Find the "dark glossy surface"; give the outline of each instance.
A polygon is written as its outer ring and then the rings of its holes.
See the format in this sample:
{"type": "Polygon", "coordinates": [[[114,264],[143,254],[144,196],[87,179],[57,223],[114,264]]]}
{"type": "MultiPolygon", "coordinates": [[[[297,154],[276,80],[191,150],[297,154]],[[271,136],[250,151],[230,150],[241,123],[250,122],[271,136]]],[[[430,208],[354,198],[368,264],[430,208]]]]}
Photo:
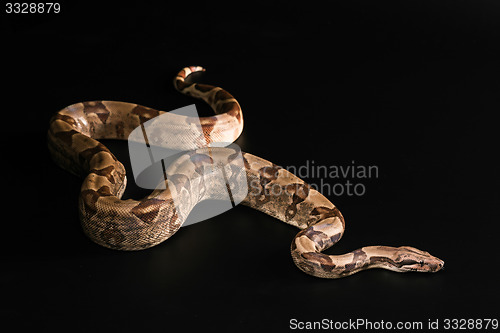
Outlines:
{"type": "MultiPolygon", "coordinates": [[[[4,116],[3,164],[5,168],[2,239],[4,270],[2,276],[4,322],[35,329],[82,331],[193,331],[200,328],[217,328],[226,331],[288,330],[290,319],[320,321],[324,318],[341,321],[362,318],[378,321],[423,321],[448,318],[490,318],[498,315],[498,243],[496,229],[498,214],[497,114],[499,109],[500,7],[494,1],[402,3],[348,2],[322,9],[300,4],[257,8],[252,5],[231,11],[207,4],[204,8],[147,7],[141,4],[100,7],[85,3],[63,5],[61,15],[3,16],[5,82],[2,112],[4,116]],[[300,167],[308,162],[326,166],[376,165],[379,177],[349,180],[366,186],[364,196],[328,195],[346,217],[347,229],[344,238],[327,253],[343,253],[367,245],[411,245],[430,252],[446,261],[445,270],[436,274],[401,274],[373,269],[342,280],[322,280],[305,275],[294,266],[288,249],[297,229],[244,206],[207,221],[182,229],[168,241],[150,250],[132,253],[118,252],[99,247],[86,238],[78,223],[77,198],[81,181],[56,167],[48,156],[45,141],[48,119],[56,111],[75,102],[100,99],[127,101],[167,111],[194,102],[174,90],[171,82],[176,72],[185,65],[202,65],[208,69],[198,80],[225,88],[239,100],[244,112],[244,134],[237,142],[243,150],[285,166],[300,167]]],[[[124,163],[128,160],[126,143],[110,142],[110,147],[124,163]]],[[[131,185],[125,196],[138,198],[147,193],[131,185]]],[[[200,114],[209,115],[208,107],[196,101],[200,114]]],[[[323,182],[333,184],[347,180],[329,178],[323,182]]],[[[320,178],[310,177],[309,182],[320,183],[320,178]]]]}

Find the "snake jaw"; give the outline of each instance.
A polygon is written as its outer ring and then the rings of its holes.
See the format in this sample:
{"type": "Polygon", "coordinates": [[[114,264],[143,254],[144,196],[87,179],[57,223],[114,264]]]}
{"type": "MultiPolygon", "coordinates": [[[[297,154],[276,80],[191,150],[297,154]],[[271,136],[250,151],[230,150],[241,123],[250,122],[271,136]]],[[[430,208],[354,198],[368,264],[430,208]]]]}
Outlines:
{"type": "Polygon", "coordinates": [[[427,272],[436,272],[440,270],[444,267],[444,261],[438,258],[433,256],[427,252],[419,250],[415,248],[405,246],[398,248],[396,259],[394,261],[397,266],[398,266],[398,270],[404,272],[408,271],[427,272]]]}

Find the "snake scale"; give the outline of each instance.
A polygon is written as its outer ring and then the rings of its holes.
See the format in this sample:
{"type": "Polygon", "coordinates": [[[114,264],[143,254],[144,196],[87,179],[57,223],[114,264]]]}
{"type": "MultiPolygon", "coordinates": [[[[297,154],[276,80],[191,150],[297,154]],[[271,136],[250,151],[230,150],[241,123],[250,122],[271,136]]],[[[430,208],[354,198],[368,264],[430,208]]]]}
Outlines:
{"type": "MultiPolygon", "coordinates": [[[[48,147],[53,160],[64,169],[84,178],[79,197],[79,214],[83,231],[93,241],[108,248],[120,250],[139,250],[155,246],[172,236],[181,226],[190,210],[200,201],[212,198],[225,184],[211,184],[217,189],[209,190],[191,185],[194,179],[202,175],[214,152],[201,150],[183,155],[182,162],[177,164],[169,173],[170,186],[165,189],[157,189],[141,200],[121,200],[127,181],[124,167],[98,139],[126,139],[133,129],[165,112],[131,103],[108,101],[93,101],[74,104],[59,111],[51,118],[48,133],[48,147]],[[186,202],[179,210],[173,205],[172,195],[183,194],[186,202]]],[[[244,166],[249,187],[248,194],[242,203],[301,229],[291,243],[292,260],[303,271],[311,275],[323,278],[338,278],[348,276],[365,269],[382,268],[399,272],[415,271],[424,272],[437,272],[443,267],[444,262],[426,252],[410,247],[367,246],[342,255],[328,255],[321,252],[339,242],[344,232],[345,224],[342,214],[327,198],[293,174],[271,162],[250,154],[242,152],[244,166]],[[283,189],[277,193],[270,191],[272,186],[283,189]]],[[[200,118],[204,139],[207,144],[218,141],[233,142],[243,130],[242,110],[234,97],[222,88],[204,84],[185,82],[186,77],[192,73],[205,70],[198,66],[190,66],[181,70],[174,79],[174,86],[181,93],[204,100],[215,112],[215,116],[200,118]]],[[[231,164],[231,155],[226,155],[227,163],[231,164]]]]}

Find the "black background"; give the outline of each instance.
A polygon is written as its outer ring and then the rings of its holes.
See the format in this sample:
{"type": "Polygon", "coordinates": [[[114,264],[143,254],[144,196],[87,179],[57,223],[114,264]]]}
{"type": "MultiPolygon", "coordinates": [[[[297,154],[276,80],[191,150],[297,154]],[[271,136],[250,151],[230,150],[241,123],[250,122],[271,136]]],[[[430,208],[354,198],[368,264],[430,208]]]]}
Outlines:
{"type": "MultiPolygon", "coordinates": [[[[308,2],[269,4],[177,4],[120,3],[115,5],[63,3],[61,14],[5,14],[2,7],[2,115],[3,219],[2,314],[18,328],[81,331],[191,331],[216,328],[222,331],[288,330],[292,317],[302,321],[365,319],[376,321],[423,321],[450,318],[498,318],[498,267],[497,231],[499,199],[497,114],[499,109],[500,3],[493,1],[342,1],[321,8],[308,2]],[[445,270],[435,274],[400,274],[379,270],[366,271],[341,280],[325,280],[307,276],[294,266],[288,249],[297,229],[247,207],[238,207],[208,221],[184,228],[166,242],[149,250],[131,253],[108,250],[93,243],[80,231],[76,202],[81,181],[57,167],[49,158],[45,137],[50,116],[59,109],[76,102],[101,99],[131,102],[168,111],[195,101],[174,91],[171,81],[179,69],[187,65],[202,65],[208,70],[193,79],[223,87],[236,97],[244,109],[245,131],[237,142],[243,150],[285,166],[300,166],[313,159],[316,165],[377,165],[378,178],[356,180],[367,186],[365,196],[329,196],[346,217],[347,229],[344,238],[326,253],[341,254],[366,245],[412,245],[446,260],[445,270]]],[[[123,163],[128,160],[126,143],[107,142],[123,163]]],[[[145,193],[131,184],[125,197],[139,198],[145,193]]],[[[196,100],[201,115],[211,114],[207,106],[196,100]]]]}

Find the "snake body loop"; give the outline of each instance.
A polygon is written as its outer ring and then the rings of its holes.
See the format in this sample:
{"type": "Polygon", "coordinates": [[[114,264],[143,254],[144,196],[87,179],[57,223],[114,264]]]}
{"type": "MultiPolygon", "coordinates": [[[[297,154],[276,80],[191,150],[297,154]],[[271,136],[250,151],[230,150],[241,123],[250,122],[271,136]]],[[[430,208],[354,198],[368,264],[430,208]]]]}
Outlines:
{"type": "MultiPolygon", "coordinates": [[[[48,147],[54,161],[68,171],[84,178],[79,197],[79,215],[84,232],[91,240],[105,247],[120,250],[139,250],[155,246],[172,236],[181,226],[192,208],[200,201],[213,198],[225,184],[212,183],[212,190],[200,190],[200,186],[193,186],[193,182],[201,176],[215,154],[224,154],[213,149],[209,152],[202,149],[184,156],[182,161],[168,171],[171,184],[165,189],[157,189],[141,200],[121,200],[127,181],[124,167],[98,139],[127,139],[133,129],[165,112],[135,104],[111,101],[95,101],[74,104],[59,111],[51,119],[48,134],[48,147]],[[183,194],[186,199],[181,206],[176,208],[173,201],[173,195],[183,194]]],[[[248,153],[242,153],[249,191],[242,203],[301,229],[292,242],[291,249],[293,261],[303,271],[314,276],[325,278],[340,278],[369,268],[382,268],[399,272],[413,271],[434,272],[442,269],[444,262],[426,252],[410,247],[367,246],[343,255],[326,255],[321,252],[334,245],[344,235],[345,223],[342,214],[327,198],[290,172],[268,161],[248,153]],[[270,190],[277,187],[280,191],[270,190]]],[[[194,72],[203,71],[203,67],[191,66],[181,70],[174,79],[174,86],[180,92],[203,100],[210,105],[216,116],[200,118],[203,134],[198,140],[208,145],[214,142],[232,142],[241,134],[243,127],[242,111],[236,99],[222,88],[204,84],[185,82],[186,77],[194,72]]],[[[228,164],[232,163],[230,155],[223,155],[228,164]]],[[[174,124],[178,130],[186,125],[174,124]]]]}

